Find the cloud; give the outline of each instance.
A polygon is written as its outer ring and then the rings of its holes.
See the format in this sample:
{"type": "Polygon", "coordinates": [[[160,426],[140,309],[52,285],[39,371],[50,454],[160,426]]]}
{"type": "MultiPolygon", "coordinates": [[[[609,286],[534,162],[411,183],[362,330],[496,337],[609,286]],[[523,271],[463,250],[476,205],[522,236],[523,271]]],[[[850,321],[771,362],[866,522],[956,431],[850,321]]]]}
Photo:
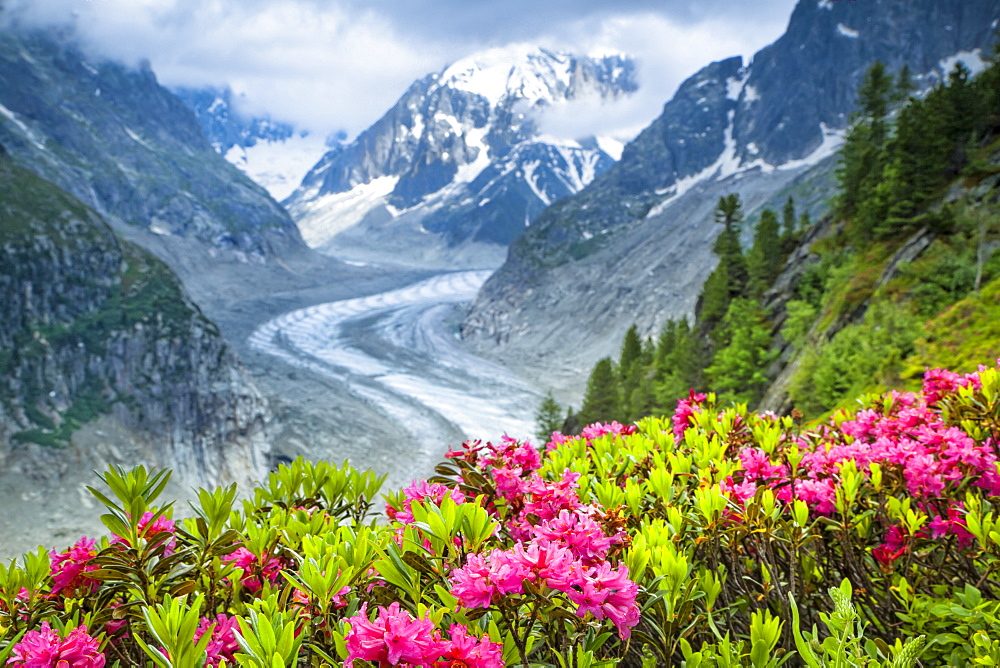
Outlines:
{"type": "Polygon", "coordinates": [[[747,55],[779,36],[787,22],[794,0],[693,0],[664,2],[655,0],[509,0],[123,0],[3,0],[2,15],[28,25],[72,24],[89,54],[133,64],[148,59],[161,82],[169,86],[230,85],[250,113],[268,112],[275,117],[321,133],[343,130],[351,137],[378,119],[415,80],[481,48],[528,41],[577,53],[608,50],[630,54],[639,60],[641,93],[608,108],[591,101],[572,111],[554,109],[544,123],[583,126],[591,121],[620,134],[636,131],[653,119],[681,81],[712,60],[737,54],[747,55]]]}
{"type": "Polygon", "coordinates": [[[776,32],[748,32],[744,24],[718,16],[688,23],[683,17],[667,17],[653,13],[639,13],[634,15],[604,18],[599,25],[580,24],[574,34],[567,35],[565,47],[586,42],[589,34],[591,52],[627,53],[637,59],[639,88],[635,94],[612,101],[590,98],[575,100],[547,108],[538,116],[539,127],[544,133],[563,138],[579,138],[592,134],[610,136],[625,141],[632,138],[658,116],[664,103],[669,100],[683,81],[711,62],[737,55],[743,56],[746,64],[754,52],[779,36],[776,32]]]}

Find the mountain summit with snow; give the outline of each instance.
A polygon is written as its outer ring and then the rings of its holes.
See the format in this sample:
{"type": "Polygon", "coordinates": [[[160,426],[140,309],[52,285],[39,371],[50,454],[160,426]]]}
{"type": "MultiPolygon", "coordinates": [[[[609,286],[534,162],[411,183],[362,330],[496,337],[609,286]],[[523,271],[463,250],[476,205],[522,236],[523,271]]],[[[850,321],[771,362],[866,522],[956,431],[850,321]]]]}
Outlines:
{"type": "Polygon", "coordinates": [[[708,64],[681,84],[658,118],[624,148],[621,159],[580,192],[554,203],[511,245],[506,261],[483,286],[461,327],[463,337],[487,354],[527,360],[524,369],[541,368],[546,358],[585,374],[597,360],[618,350],[627,329],[635,322],[642,337],[660,332],[666,320],[691,317],[704,282],[717,263],[712,244],[722,228],[714,219],[715,203],[724,195],[739,194],[746,217],[744,242],[749,241],[754,223],[765,206],[779,211],[789,196],[814,219],[826,211],[825,199],[834,194],[836,151],[856,104],[859,84],[874,61],[880,60],[895,77],[905,66],[917,91],[947,77],[957,63],[978,72],[995,42],[1000,10],[997,0],[868,0],[861,2],[798,0],[785,33],[746,62],[739,56],[708,64]]]}
{"type": "Polygon", "coordinates": [[[610,167],[620,155],[621,144],[606,138],[551,137],[540,130],[546,111],[576,102],[609,101],[637,90],[634,62],[623,56],[583,57],[531,47],[520,46],[489,50],[457,62],[412,84],[399,101],[378,121],[350,144],[329,151],[285,202],[308,244],[323,251],[358,259],[385,258],[387,254],[415,263],[448,266],[495,264],[501,261],[507,245],[551,202],[577,192],[610,167]]]}
{"type": "Polygon", "coordinates": [[[245,112],[241,107],[242,98],[229,87],[207,87],[198,88],[175,88],[173,92],[194,114],[205,135],[215,150],[257,183],[266,189],[275,200],[282,200],[289,196],[318,158],[337,142],[335,137],[323,137],[298,128],[289,123],[275,120],[266,114],[260,115],[245,112]]]}

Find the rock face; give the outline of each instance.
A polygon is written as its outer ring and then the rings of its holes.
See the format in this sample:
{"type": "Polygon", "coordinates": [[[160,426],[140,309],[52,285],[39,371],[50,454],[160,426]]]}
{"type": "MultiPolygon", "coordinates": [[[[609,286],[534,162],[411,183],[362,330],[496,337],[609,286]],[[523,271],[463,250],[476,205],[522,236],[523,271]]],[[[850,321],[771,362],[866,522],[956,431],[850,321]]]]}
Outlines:
{"type": "Polygon", "coordinates": [[[23,32],[10,28],[0,30],[0,141],[19,162],[69,192],[107,218],[144,228],[166,237],[183,237],[201,240],[216,250],[229,250],[241,260],[263,262],[284,249],[302,249],[301,237],[285,211],[261,188],[219,156],[204,137],[191,111],[158,83],[148,66],[134,71],[118,64],[90,62],[74,47],[70,38],[51,32],[23,32]]]}
{"type": "Polygon", "coordinates": [[[520,47],[476,55],[415,82],[390,111],[349,145],[328,152],[285,203],[310,246],[340,254],[359,256],[401,252],[412,260],[443,264],[460,257],[475,258],[472,246],[492,261],[550,203],[576,192],[613,164],[614,159],[597,140],[560,140],[542,136],[536,119],[547,107],[586,97],[606,99],[636,90],[633,62],[617,55],[594,59],[520,47]]]}
{"type": "Polygon", "coordinates": [[[206,87],[196,89],[176,88],[172,92],[193,111],[204,134],[216,151],[270,193],[275,200],[283,200],[290,195],[321,156],[338,143],[337,137],[326,138],[300,130],[291,124],[273,120],[269,115],[257,116],[245,113],[239,108],[240,98],[229,88],[206,87]]]}
{"type": "Polygon", "coordinates": [[[268,117],[244,117],[234,107],[233,91],[229,88],[205,87],[207,88],[177,88],[172,91],[181,101],[193,111],[203,133],[218,153],[224,154],[234,147],[247,148],[254,146],[259,142],[278,142],[287,140],[295,134],[295,128],[290,124],[273,121],[268,117]]]}
{"type": "Polygon", "coordinates": [[[484,351],[520,357],[527,371],[544,359],[566,359],[574,384],[597,358],[616,352],[625,331],[635,321],[646,335],[656,332],[667,318],[691,314],[702,284],[716,262],[709,248],[720,229],[710,215],[719,195],[739,192],[751,221],[762,205],[775,206],[791,193],[816,216],[833,187],[834,156],[854,104],[857,87],[866,69],[878,58],[895,71],[907,64],[921,86],[940,78],[959,60],[975,70],[989,51],[1000,7],[990,0],[942,3],[933,0],[850,2],[800,0],[784,35],[744,67],[738,57],[710,64],[684,83],[659,117],[624,150],[621,161],[579,193],[553,204],[512,244],[506,262],[483,287],[462,326],[463,336],[484,351]]]}
{"type": "Polygon", "coordinates": [[[204,485],[250,480],[265,473],[269,464],[264,429],[270,418],[269,409],[214,326],[193,304],[168,268],[148,253],[119,239],[98,214],[65,192],[0,155],[0,291],[5,297],[0,303],[0,458],[6,469],[56,457],[78,427],[106,413],[149,445],[139,462],[172,468],[185,483],[204,485]]]}

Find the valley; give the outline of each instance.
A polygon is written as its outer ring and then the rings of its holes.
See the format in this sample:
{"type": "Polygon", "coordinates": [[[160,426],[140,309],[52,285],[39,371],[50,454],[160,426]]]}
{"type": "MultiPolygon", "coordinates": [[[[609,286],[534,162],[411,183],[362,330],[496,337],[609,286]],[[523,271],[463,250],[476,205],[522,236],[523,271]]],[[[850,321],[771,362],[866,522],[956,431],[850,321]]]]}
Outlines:
{"type": "MultiPolygon", "coordinates": [[[[362,431],[367,422],[375,432],[386,431],[393,435],[377,445],[341,438],[328,456],[333,459],[349,458],[354,466],[388,474],[387,488],[403,487],[414,478],[429,476],[446,451],[469,438],[497,439],[503,432],[522,439],[532,434],[539,393],[503,366],[466,352],[457,338],[457,322],[465,306],[491,272],[482,270],[439,274],[380,293],[328,302],[290,311],[257,326],[246,342],[253,353],[251,367],[270,368],[278,375],[283,364],[301,381],[328,386],[329,399],[340,397],[363,404],[366,410],[334,426],[335,432],[362,431]]],[[[314,397],[320,408],[326,397],[314,397]]],[[[399,275],[400,283],[410,278],[406,273],[399,275]]]]}
{"type": "MultiPolygon", "coordinates": [[[[50,543],[69,535],[90,470],[145,463],[177,470],[177,488],[259,480],[270,468],[296,457],[343,462],[388,475],[387,491],[429,474],[444,452],[466,438],[533,437],[536,410],[547,391],[562,405],[580,406],[593,363],[616,352],[630,327],[643,339],[657,336],[666,322],[696,316],[702,287],[717,263],[715,205],[723,196],[739,196],[746,210],[738,244],[748,248],[764,212],[793,199],[805,221],[822,221],[837,191],[839,150],[849,133],[860,78],[876,57],[920,96],[946,81],[958,63],[972,76],[983,71],[995,41],[996,3],[979,0],[946,11],[928,0],[906,7],[801,1],[789,18],[785,34],[753,55],[737,50],[692,72],[625,136],[606,123],[576,124],[642,96],[650,74],[641,60],[617,49],[567,51],[515,41],[430,65],[350,132],[315,132],[246,103],[240,82],[167,81],[151,61],[138,66],[95,54],[68,31],[0,29],[0,157],[40,178],[35,200],[20,202],[21,186],[0,193],[0,204],[13,212],[4,231],[17,255],[0,272],[18,298],[3,303],[9,331],[1,352],[0,461],[12,487],[0,494],[14,511],[48,493],[55,519],[25,540],[50,543]],[[98,257],[110,283],[85,273],[98,257]],[[68,220],[76,221],[78,237],[62,236],[68,220]]],[[[7,533],[27,531],[13,511],[7,533]]],[[[811,263],[817,254],[803,245],[797,256],[811,263]]]]}

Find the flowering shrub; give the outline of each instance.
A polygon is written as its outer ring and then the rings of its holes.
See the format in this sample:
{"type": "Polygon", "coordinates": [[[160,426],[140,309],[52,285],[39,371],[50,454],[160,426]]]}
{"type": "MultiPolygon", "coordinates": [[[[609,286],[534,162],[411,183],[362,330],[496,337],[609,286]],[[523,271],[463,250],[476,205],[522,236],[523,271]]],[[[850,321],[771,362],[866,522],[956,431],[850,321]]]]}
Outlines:
{"type": "Polygon", "coordinates": [[[13,648],[12,656],[6,665],[21,666],[28,668],[101,668],[105,665],[105,657],[98,649],[98,642],[88,634],[85,626],[75,628],[63,638],[46,622],[42,622],[39,631],[29,631],[13,648]]]}
{"type": "Polygon", "coordinates": [[[823,424],[803,426],[796,419],[720,408],[713,395],[689,394],[671,418],[648,418],[635,425],[589,425],[578,438],[556,433],[542,449],[505,436],[497,443],[468,442],[448,454],[434,477],[387,496],[385,524],[369,519],[382,480],[368,472],[299,460],[280,468],[240,503],[234,486],[201,492],[191,518],[171,520],[171,507],[156,504],[169,474],[111,469],[100,477],[108,491],[91,490],[102,503],[110,538],[82,538],[65,552],[37,552],[0,568],[0,661],[22,666],[413,666],[592,665],[778,666],[790,660],[805,665],[912,666],[919,655],[926,665],[988,665],[1000,656],[1000,439],[1000,371],[985,367],[973,375],[928,370],[922,391],[865,397],[856,411],[839,413],[823,424]]]}

